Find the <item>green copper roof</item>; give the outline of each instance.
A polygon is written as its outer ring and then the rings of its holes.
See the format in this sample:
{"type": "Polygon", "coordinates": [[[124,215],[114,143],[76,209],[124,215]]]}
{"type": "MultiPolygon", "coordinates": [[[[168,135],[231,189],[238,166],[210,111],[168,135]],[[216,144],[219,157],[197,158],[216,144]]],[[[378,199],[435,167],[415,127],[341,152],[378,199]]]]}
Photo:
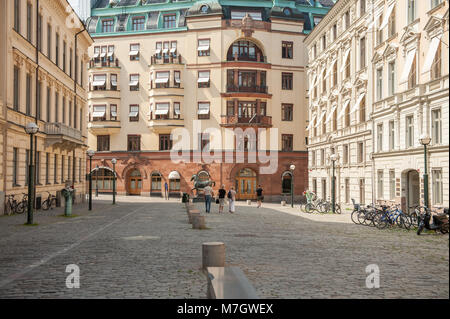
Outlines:
{"type": "Polygon", "coordinates": [[[255,15],[256,19],[270,21],[271,17],[301,20],[305,22],[305,33],[309,33],[320,18],[324,16],[334,4],[335,0],[223,0],[102,0],[94,0],[90,16],[86,23],[88,30],[93,37],[145,33],[183,31],[187,30],[185,16],[197,16],[213,14],[222,14],[225,19],[230,19],[234,10],[243,11],[247,10],[255,15]],[[107,29],[102,27],[104,20],[112,21],[112,25],[107,29]],[[170,18],[164,17],[171,14],[170,18]]]}

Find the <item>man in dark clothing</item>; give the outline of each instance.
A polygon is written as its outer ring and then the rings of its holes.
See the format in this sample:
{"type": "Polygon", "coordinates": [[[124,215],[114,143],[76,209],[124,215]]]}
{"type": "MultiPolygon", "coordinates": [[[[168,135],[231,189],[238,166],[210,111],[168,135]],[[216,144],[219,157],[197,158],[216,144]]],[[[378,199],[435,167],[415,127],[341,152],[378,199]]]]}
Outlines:
{"type": "Polygon", "coordinates": [[[258,185],[258,188],[256,189],[257,201],[257,208],[260,208],[261,206],[262,201],[264,197],[263,198],[262,192],[263,194],[263,188],[262,190],[261,185],[258,185]]]}
{"type": "Polygon", "coordinates": [[[223,210],[225,202],[225,196],[226,194],[225,185],[222,185],[218,192],[219,196],[219,213],[223,213],[223,210]]]}

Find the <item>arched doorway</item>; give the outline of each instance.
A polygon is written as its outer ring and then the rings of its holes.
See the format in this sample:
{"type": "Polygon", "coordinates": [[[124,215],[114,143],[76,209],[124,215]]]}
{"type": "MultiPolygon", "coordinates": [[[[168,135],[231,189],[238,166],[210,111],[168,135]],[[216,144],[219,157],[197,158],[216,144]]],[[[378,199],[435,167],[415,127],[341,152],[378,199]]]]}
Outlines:
{"type": "Polygon", "coordinates": [[[158,172],[152,172],[151,177],[151,185],[150,196],[162,196],[162,177],[160,173],[158,172]]]}
{"type": "Polygon", "coordinates": [[[141,195],[142,183],[142,176],[139,170],[137,169],[132,170],[129,175],[127,180],[127,184],[128,194],[131,195],[141,195]]]}
{"type": "Polygon", "coordinates": [[[420,205],[420,180],[419,173],[415,170],[411,170],[407,172],[406,173],[406,191],[405,195],[407,204],[407,206],[406,210],[409,210],[409,207],[420,205]]]}
{"type": "Polygon", "coordinates": [[[256,173],[251,169],[245,168],[240,170],[236,177],[236,192],[237,192],[236,196],[238,200],[256,199],[257,177],[256,173]]]}
{"type": "Polygon", "coordinates": [[[287,171],[283,173],[282,178],[282,194],[291,194],[292,190],[292,173],[287,171]]]}

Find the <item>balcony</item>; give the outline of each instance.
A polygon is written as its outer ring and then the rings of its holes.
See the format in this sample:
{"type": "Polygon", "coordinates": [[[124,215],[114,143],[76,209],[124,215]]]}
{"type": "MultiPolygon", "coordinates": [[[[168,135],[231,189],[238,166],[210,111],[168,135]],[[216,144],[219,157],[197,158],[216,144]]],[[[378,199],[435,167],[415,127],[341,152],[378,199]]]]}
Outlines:
{"type": "Polygon", "coordinates": [[[45,147],[55,146],[62,148],[60,149],[72,150],[84,144],[82,134],[78,129],[73,128],[61,123],[45,123],[44,132],[47,136],[45,140],[45,147]]]}
{"type": "Polygon", "coordinates": [[[111,67],[118,68],[119,66],[119,60],[116,58],[113,57],[108,59],[100,58],[92,58],[89,62],[89,69],[96,68],[113,68],[111,67]]]}
{"type": "Polygon", "coordinates": [[[173,64],[182,64],[182,58],[180,54],[173,56],[175,55],[170,54],[169,56],[159,55],[155,55],[151,56],[151,64],[152,66],[156,65],[173,64]]]}
{"type": "Polygon", "coordinates": [[[248,54],[239,54],[235,53],[234,55],[227,55],[227,61],[230,62],[253,62],[264,63],[268,63],[267,57],[259,54],[254,55],[248,54]]]}
{"type": "Polygon", "coordinates": [[[226,116],[222,116],[222,119],[221,126],[225,127],[246,126],[270,127],[272,127],[272,117],[270,116],[259,115],[255,115],[252,117],[240,117],[237,115],[224,115],[226,116]]]}
{"type": "Polygon", "coordinates": [[[227,93],[237,93],[241,92],[258,93],[262,93],[267,94],[268,92],[268,87],[266,86],[253,86],[233,85],[229,85],[231,84],[227,85],[227,93]]]}
{"type": "Polygon", "coordinates": [[[101,121],[95,120],[97,121],[90,121],[88,125],[88,129],[92,134],[97,135],[107,135],[116,134],[120,132],[121,126],[121,122],[118,120],[99,120],[101,121]]]}
{"type": "Polygon", "coordinates": [[[151,116],[148,123],[148,128],[153,131],[158,132],[165,132],[170,133],[171,130],[176,128],[183,127],[184,127],[184,119],[182,118],[168,117],[156,118],[156,116],[151,116]]]}

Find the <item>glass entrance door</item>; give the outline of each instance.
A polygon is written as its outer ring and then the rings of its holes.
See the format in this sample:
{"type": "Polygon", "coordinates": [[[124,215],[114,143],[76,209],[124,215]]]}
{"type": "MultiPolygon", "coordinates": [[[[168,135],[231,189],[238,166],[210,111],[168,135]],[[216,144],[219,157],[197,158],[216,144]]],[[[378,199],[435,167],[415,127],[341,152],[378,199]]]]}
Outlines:
{"type": "Polygon", "coordinates": [[[236,196],[238,200],[256,199],[256,195],[257,181],[256,174],[253,170],[249,169],[242,169],[236,178],[236,189],[237,193],[236,196]]]}

